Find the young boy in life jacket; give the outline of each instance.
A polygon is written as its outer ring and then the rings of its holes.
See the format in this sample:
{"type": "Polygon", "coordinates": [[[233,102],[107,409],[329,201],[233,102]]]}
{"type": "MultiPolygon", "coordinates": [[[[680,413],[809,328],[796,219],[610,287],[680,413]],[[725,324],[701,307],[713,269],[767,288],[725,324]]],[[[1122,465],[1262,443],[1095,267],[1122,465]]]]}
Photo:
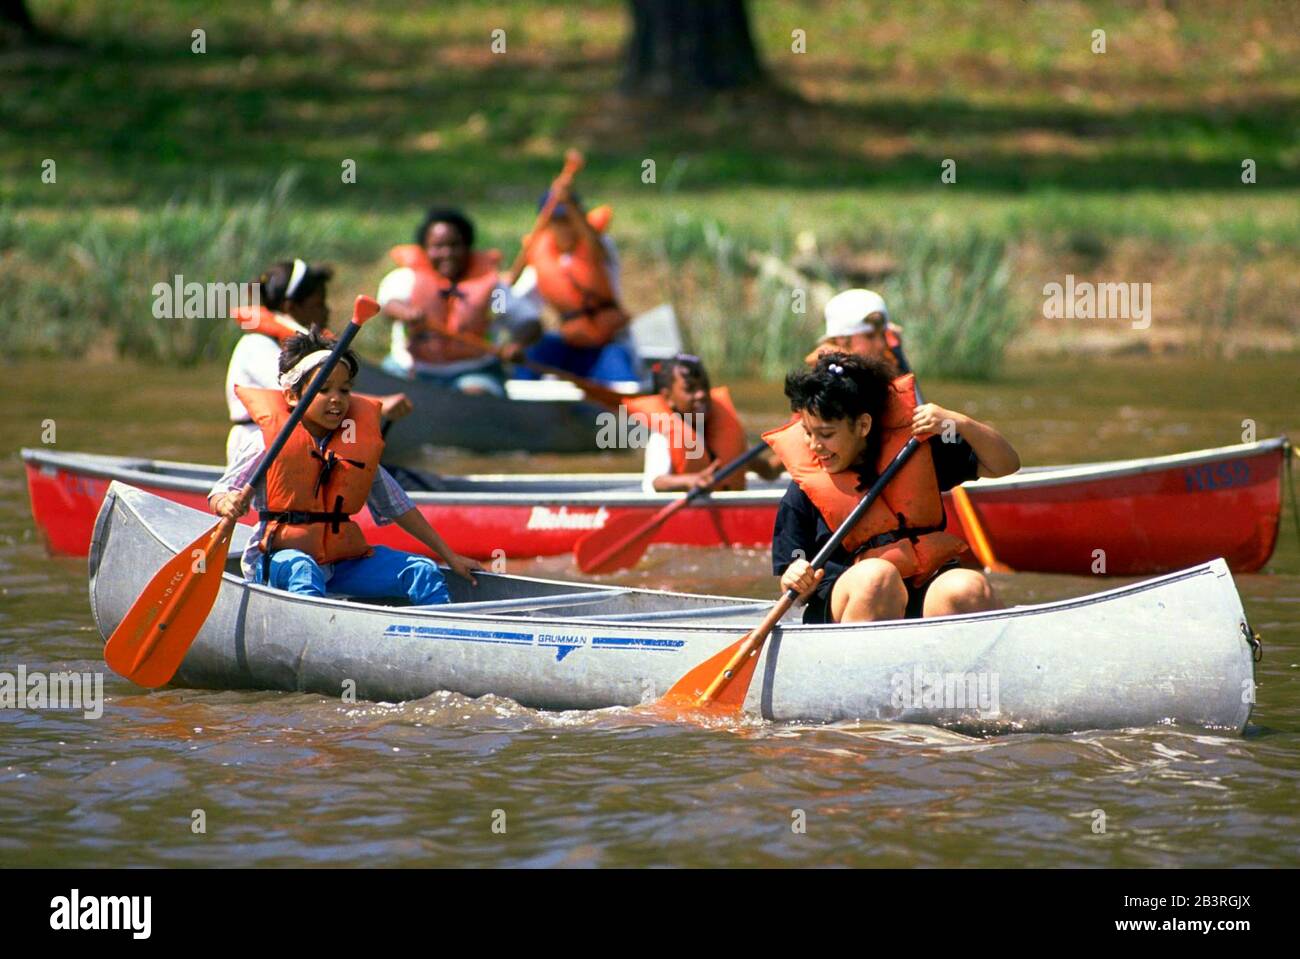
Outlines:
{"type": "MultiPolygon", "coordinates": [[[[245,333],[237,342],[229,361],[225,391],[232,426],[227,438],[226,463],[232,462],[244,438],[260,431],[235,392],[236,386],[278,390],[280,352],[285,341],[296,334],[328,329],[329,311],[326,301],[326,286],[333,274],[331,267],[311,265],[301,259],[274,263],[258,278],[259,305],[237,308],[231,316],[245,333]]],[[[379,396],[383,416],[394,421],[412,412],[412,406],[404,393],[379,396]]]]}
{"type": "Polygon", "coordinates": [[[513,339],[504,349],[505,360],[522,357],[524,347],[540,335],[541,300],[535,295],[516,295],[499,272],[501,256],[498,250],[475,251],[473,223],[459,210],[433,208],[416,229],[415,243],[393,247],[389,254],[399,267],[383,277],[376,297],[385,315],[394,321],[390,352],[382,366],[393,375],[429,380],[469,393],[505,396],[505,371],[497,355],[442,334],[441,329],[484,340],[503,328],[513,339]]]}
{"type": "Polygon", "coordinates": [[[433,559],[380,546],[370,547],[351,517],[367,504],[377,524],[393,522],[446,561],[455,572],[476,584],[472,571],[482,566],[450,550],[380,463],[383,447],[378,402],[351,395],[351,382],[359,367],[354,353],[346,350],[257,489],[246,485],[317,369],[328,357],[334,343],[317,332],[290,337],[280,355],[280,390],[236,387],[241,399],[259,424],[259,431],[245,440],[233,462],[209,493],[209,506],[217,515],[239,518],[252,506],[259,510],[259,524],[241,560],[246,579],[304,595],[322,596],[329,592],[368,598],[407,598],[415,606],[450,602],[443,574],[433,559]]]}
{"type": "MultiPolygon", "coordinates": [[[[526,267],[515,287],[516,293],[535,289],[560,318],[560,330],[543,334],[525,353],[532,362],[553,366],[594,380],[611,383],[637,381],[640,377],[626,328],[631,319],[619,303],[619,261],[615,245],[606,232],[613,211],[606,205],[585,213],[576,194],[564,188],[559,194],[549,220],[529,248],[526,267]]],[[[535,378],[537,374],[523,367],[515,372],[517,378],[535,378]]],[[[538,203],[543,209],[550,197],[549,190],[538,203]]]]}
{"type": "Polygon", "coordinates": [[[895,350],[902,351],[901,330],[890,323],[888,310],[884,299],[873,291],[862,289],[850,289],[837,294],[828,301],[824,310],[826,331],[818,346],[804,358],[808,366],[814,366],[821,355],[831,352],[843,352],[869,359],[881,360],[897,374],[901,372],[895,350]]]}
{"type": "MultiPolygon", "coordinates": [[[[627,399],[623,405],[651,431],[644,453],[643,490],[647,492],[688,492],[711,483],[717,471],[747,450],[750,445],[726,387],[710,388],[710,381],[699,356],[679,354],[652,366],[657,393],[627,399]]],[[[767,479],[774,479],[781,471],[757,457],[748,466],[767,479]]],[[[720,484],[718,489],[741,490],[745,488],[744,470],[738,470],[720,484]]]]}
{"type": "Polygon", "coordinates": [[[916,405],[912,375],[895,378],[884,363],[838,352],[821,356],[813,369],[793,371],[786,378],[785,393],[799,419],[763,435],[785,464],[793,480],[781,504],[774,529],[773,566],[783,589],[796,589],[807,602],[804,623],[850,622],[935,616],[1000,608],[984,574],[959,567],[957,557],[968,547],[946,531],[941,492],[977,476],[1004,476],[1020,468],[1018,454],[996,430],[963,414],[931,404],[916,405]],[[813,573],[810,562],[910,437],[929,437],[887,486],[822,569],[813,573]],[[944,443],[942,432],[955,429],[956,441],[944,443]]]}

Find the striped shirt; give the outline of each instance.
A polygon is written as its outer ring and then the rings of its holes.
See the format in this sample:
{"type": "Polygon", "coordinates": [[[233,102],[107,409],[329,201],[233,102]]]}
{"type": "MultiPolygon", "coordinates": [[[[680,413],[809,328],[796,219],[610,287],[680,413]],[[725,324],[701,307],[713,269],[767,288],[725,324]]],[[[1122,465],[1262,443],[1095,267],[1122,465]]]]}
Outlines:
{"type": "MultiPolygon", "coordinates": [[[[414,507],[413,502],[392,476],[381,466],[377,471],[366,503],[377,526],[387,525],[414,507]]],[[[259,429],[246,438],[226,470],[209,492],[209,497],[239,490],[248,484],[266,448],[264,437],[259,429]]],[[[241,565],[246,579],[253,580],[263,557],[260,545],[267,523],[260,521],[241,558],[241,565]]],[[[255,511],[266,509],[265,480],[255,487],[250,507],[255,511]]],[[[327,582],[332,575],[332,564],[321,564],[327,582]]],[[[316,442],[322,451],[328,442],[328,436],[316,442]]]]}

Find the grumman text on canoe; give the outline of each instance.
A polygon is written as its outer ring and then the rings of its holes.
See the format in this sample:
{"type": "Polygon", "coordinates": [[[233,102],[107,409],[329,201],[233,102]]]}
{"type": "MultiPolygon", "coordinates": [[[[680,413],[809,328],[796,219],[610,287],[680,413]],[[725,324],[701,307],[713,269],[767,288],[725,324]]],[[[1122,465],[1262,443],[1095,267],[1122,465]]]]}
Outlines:
{"type": "Polygon", "coordinates": [[[37,671],[29,672],[20,664],[16,673],[0,672],[0,708],[35,709],[82,709],[84,718],[99,719],[103,712],[103,672],[62,672],[48,673],[37,671]]]}

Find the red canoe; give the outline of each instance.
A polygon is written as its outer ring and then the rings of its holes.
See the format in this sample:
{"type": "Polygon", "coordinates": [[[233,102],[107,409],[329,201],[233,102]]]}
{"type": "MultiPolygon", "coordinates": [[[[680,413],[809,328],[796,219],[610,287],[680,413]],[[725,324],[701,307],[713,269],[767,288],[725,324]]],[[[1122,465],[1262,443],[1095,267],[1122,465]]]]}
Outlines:
{"type": "MultiPolygon", "coordinates": [[[[1235,572],[1253,572],[1265,565],[1275,547],[1281,512],[1283,463],[1291,448],[1284,437],[1253,443],[1162,457],[1071,466],[1028,468],[1011,477],[979,480],[966,486],[997,558],[1017,570],[1088,575],[1148,576],[1223,557],[1235,572]]],[[[626,512],[648,517],[674,497],[641,492],[637,473],[446,477],[443,492],[412,492],[412,500],[455,550],[485,560],[501,557],[524,558],[568,553],[583,534],[626,512]]],[[[54,553],[87,556],[94,521],[109,482],[116,479],[196,508],[206,508],[206,493],[221,471],[212,466],[30,449],[22,451],[35,521],[54,553]]],[[[654,542],[680,545],[761,547],[770,545],[774,516],[786,483],[755,482],[747,492],[722,492],[676,513],[656,534],[654,542]]],[[[419,546],[393,525],[376,528],[365,509],[358,517],[370,542],[415,550],[419,546]]],[[[956,511],[948,505],[949,529],[964,536],[956,511]]]]}

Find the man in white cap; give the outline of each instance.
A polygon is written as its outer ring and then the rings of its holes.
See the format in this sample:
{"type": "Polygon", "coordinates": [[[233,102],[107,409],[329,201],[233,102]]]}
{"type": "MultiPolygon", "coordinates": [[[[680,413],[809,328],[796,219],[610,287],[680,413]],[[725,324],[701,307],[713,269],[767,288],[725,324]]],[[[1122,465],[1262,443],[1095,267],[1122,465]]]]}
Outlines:
{"type": "Polygon", "coordinates": [[[900,330],[890,323],[886,303],[878,293],[864,289],[851,289],[839,293],[829,300],[825,307],[826,331],[815,350],[805,357],[805,362],[812,367],[823,352],[844,351],[864,357],[883,360],[896,368],[900,366],[896,351],[901,350],[900,330]]]}

